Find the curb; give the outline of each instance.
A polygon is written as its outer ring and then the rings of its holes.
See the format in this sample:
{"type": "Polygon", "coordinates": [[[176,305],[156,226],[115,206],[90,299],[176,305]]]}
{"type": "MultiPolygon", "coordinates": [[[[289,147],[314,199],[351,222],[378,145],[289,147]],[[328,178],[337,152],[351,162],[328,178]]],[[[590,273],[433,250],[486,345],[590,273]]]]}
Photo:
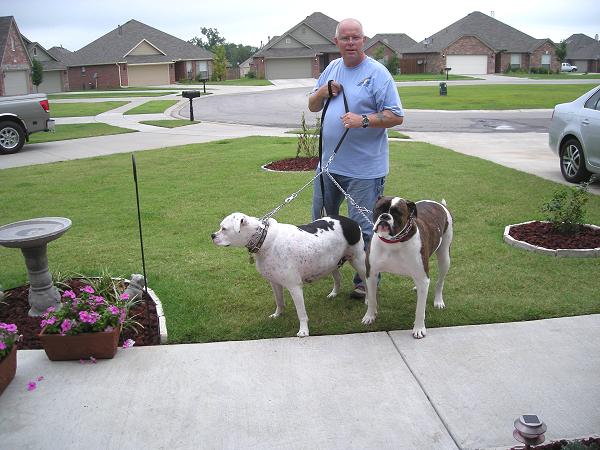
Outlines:
{"type": "MultiPolygon", "coordinates": [[[[513,247],[550,256],[559,257],[592,258],[600,257],[600,248],[588,249],[550,249],[533,245],[526,242],[515,239],[509,234],[512,227],[531,223],[536,221],[530,221],[505,226],[503,238],[504,242],[513,247]]],[[[585,224],[583,225],[593,229],[600,229],[598,226],[590,224],[585,224]]]]}

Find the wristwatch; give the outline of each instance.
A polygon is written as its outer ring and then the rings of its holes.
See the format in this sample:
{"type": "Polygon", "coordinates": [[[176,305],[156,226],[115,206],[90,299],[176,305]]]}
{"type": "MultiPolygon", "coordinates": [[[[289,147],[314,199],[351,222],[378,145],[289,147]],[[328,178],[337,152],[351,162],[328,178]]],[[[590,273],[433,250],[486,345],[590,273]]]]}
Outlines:
{"type": "Polygon", "coordinates": [[[370,122],[368,116],[364,114],[362,114],[362,128],[366,128],[368,127],[370,122]]]}

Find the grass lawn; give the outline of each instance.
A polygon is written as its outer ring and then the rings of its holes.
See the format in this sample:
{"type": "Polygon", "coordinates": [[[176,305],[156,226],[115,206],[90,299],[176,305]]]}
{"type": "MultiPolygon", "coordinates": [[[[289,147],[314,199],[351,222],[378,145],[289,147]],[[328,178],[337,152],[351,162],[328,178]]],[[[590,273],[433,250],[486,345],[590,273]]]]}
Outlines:
{"type": "Polygon", "coordinates": [[[172,120],[162,120],[140,121],[139,123],[153,126],[157,126],[167,128],[175,128],[195,124],[200,123],[200,121],[194,121],[179,119],[174,119],[172,120]]]}
{"type": "Polygon", "coordinates": [[[210,85],[223,85],[244,86],[268,86],[273,84],[270,81],[265,79],[252,78],[248,78],[244,78],[221,81],[209,81],[205,84],[210,85]]]}
{"type": "Polygon", "coordinates": [[[127,104],[129,101],[109,101],[105,102],[93,102],[71,103],[54,103],[50,102],[50,117],[54,118],[61,117],[75,117],[94,116],[99,114],[119,107],[127,104]]]}
{"type": "MultiPolygon", "coordinates": [[[[164,303],[170,342],[198,342],[295,336],[299,325],[289,294],[285,294],[287,313],[276,321],[268,318],[275,308],[271,288],[248,261],[248,252],[242,248],[218,248],[211,243],[210,233],[216,231],[222,218],[235,210],[258,216],[271,210],[312,177],[311,173],[271,173],[259,169],[266,162],[295,156],[297,139],[254,137],[138,152],[137,161],[148,283],[164,303]]],[[[412,199],[446,199],[455,219],[455,236],[452,248],[452,262],[444,293],[447,309],[439,311],[432,308],[433,292],[429,296],[426,324],[431,327],[518,321],[600,312],[600,277],[600,259],[577,259],[555,258],[519,250],[502,242],[504,225],[542,218],[539,210],[542,203],[550,199],[558,184],[425,143],[395,142],[390,144],[390,172],[386,184],[386,193],[412,199]]],[[[57,216],[69,217],[74,225],[65,235],[47,246],[50,271],[65,274],[73,272],[95,275],[106,269],[117,277],[141,272],[135,197],[130,154],[117,154],[109,156],[2,170],[3,204],[2,224],[34,217],[57,216]]],[[[399,329],[412,330],[416,299],[410,279],[384,274],[379,293],[379,315],[375,324],[365,327],[360,322],[367,307],[360,302],[348,300],[353,272],[347,264],[342,270],[343,279],[342,292],[335,300],[325,300],[333,282],[327,278],[305,286],[306,303],[312,335],[399,329]]],[[[23,258],[19,250],[0,247],[1,283],[5,289],[26,283],[27,276],[23,258]]],[[[311,192],[309,188],[279,212],[276,218],[281,222],[302,223],[309,221],[311,192]]],[[[600,198],[593,195],[588,205],[587,223],[600,223],[600,198]]],[[[432,280],[436,278],[436,263],[432,260],[432,280]]]]}
{"type": "Polygon", "coordinates": [[[118,127],[102,123],[86,123],[82,124],[73,124],[55,125],[55,132],[35,133],[30,136],[29,143],[38,143],[65,140],[89,137],[119,134],[135,132],[137,130],[134,130],[118,127]]]}
{"type": "MultiPolygon", "coordinates": [[[[393,76],[394,80],[398,82],[421,81],[446,81],[446,75],[425,73],[420,74],[402,74],[393,76]]],[[[453,75],[449,74],[448,80],[477,80],[482,79],[476,77],[464,75],[453,75]]]]}
{"type": "Polygon", "coordinates": [[[87,91],[76,94],[49,94],[48,97],[50,100],[57,99],[73,99],[96,98],[106,98],[129,97],[155,97],[178,93],[180,91],[162,92],[119,92],[121,91],[113,92],[101,92],[87,91]]]}
{"type": "Polygon", "coordinates": [[[558,103],[568,102],[573,100],[591,89],[594,86],[589,84],[559,85],[526,84],[528,85],[486,85],[460,86],[448,85],[448,96],[439,96],[439,86],[415,87],[399,87],[398,89],[404,108],[411,109],[460,110],[490,110],[552,108],[558,103]]]}
{"type": "Polygon", "coordinates": [[[542,74],[520,73],[508,73],[501,75],[508,77],[528,78],[537,80],[550,79],[577,80],[578,79],[600,79],[600,74],[596,73],[590,73],[586,74],[580,73],[571,73],[549,74],[542,74]]]}
{"type": "Polygon", "coordinates": [[[165,110],[178,103],[178,100],[153,100],[142,104],[139,106],[129,110],[124,113],[125,115],[142,114],[148,114],[163,113],[165,110]]]}

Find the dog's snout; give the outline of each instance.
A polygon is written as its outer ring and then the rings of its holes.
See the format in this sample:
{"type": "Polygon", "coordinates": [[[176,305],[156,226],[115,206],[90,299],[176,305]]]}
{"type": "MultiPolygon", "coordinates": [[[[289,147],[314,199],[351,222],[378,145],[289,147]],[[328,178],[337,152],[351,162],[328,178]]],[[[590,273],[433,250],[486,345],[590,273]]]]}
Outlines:
{"type": "Polygon", "coordinates": [[[211,233],[211,238],[213,241],[216,237],[216,233],[211,233]]]}
{"type": "Polygon", "coordinates": [[[380,216],[380,220],[383,220],[388,221],[392,220],[392,216],[390,214],[386,213],[382,213],[380,216]]]}

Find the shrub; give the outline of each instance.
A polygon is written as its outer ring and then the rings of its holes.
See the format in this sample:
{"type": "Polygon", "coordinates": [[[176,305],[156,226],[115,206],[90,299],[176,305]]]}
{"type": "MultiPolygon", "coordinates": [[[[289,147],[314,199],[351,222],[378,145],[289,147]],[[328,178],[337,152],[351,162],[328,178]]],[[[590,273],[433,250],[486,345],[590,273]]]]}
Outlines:
{"type": "Polygon", "coordinates": [[[541,210],[548,221],[552,223],[554,229],[559,232],[565,234],[575,234],[583,223],[586,212],[585,205],[589,199],[588,187],[589,183],[583,183],[575,187],[563,187],[555,192],[553,198],[542,206],[541,210]]]}
{"type": "Polygon", "coordinates": [[[318,156],[318,148],[320,128],[320,119],[316,118],[316,123],[314,131],[307,125],[304,114],[302,112],[300,128],[300,132],[298,135],[298,139],[296,157],[297,158],[301,156],[310,157],[318,156]]]}
{"type": "Polygon", "coordinates": [[[246,78],[253,79],[257,78],[256,77],[256,72],[251,70],[252,71],[250,71],[246,74],[246,78]]]}

